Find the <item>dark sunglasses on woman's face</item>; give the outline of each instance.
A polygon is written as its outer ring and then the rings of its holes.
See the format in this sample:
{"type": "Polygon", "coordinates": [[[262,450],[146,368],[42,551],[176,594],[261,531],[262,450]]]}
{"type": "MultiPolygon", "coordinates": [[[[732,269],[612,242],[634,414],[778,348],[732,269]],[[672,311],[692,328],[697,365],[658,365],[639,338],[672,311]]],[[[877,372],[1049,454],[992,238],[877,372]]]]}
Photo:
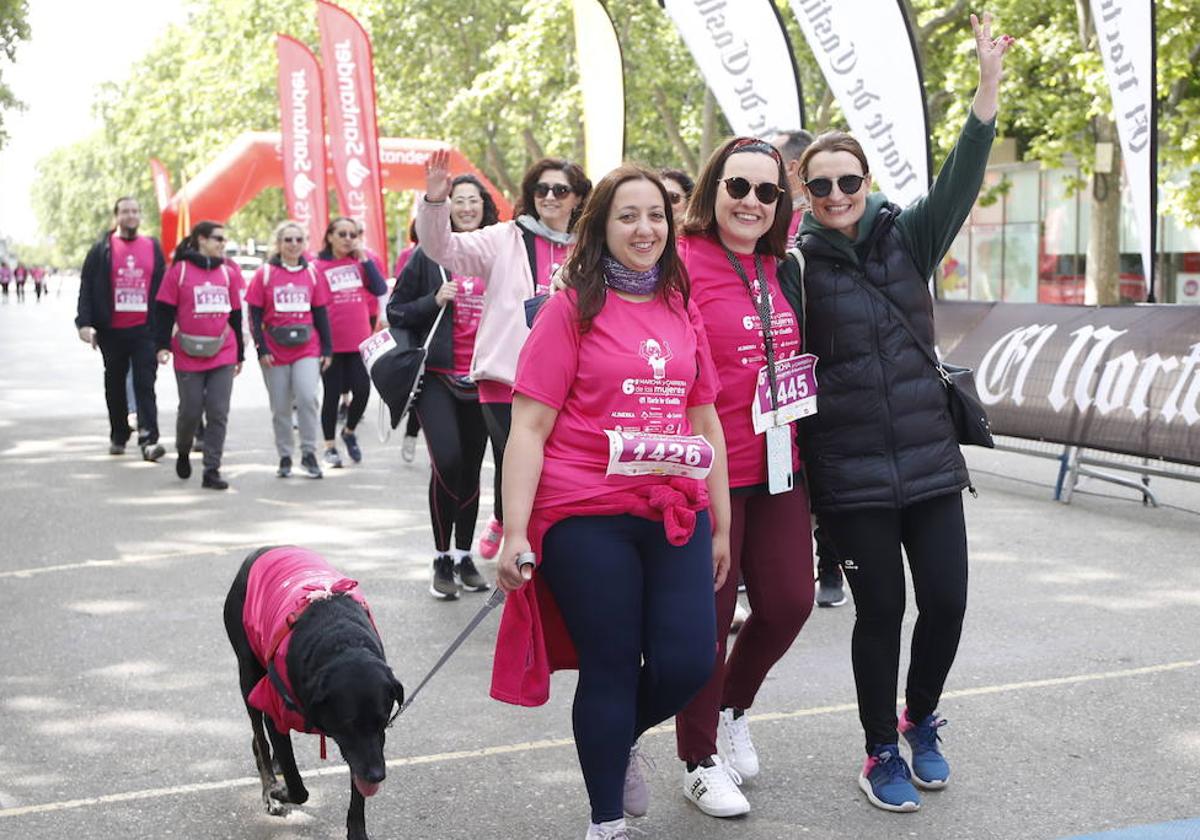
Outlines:
{"type": "MultiPolygon", "coordinates": [[[[731,198],[738,200],[745,198],[751,192],[752,184],[744,177],[731,177],[723,180],[726,191],[731,198]]],[[[781,189],[777,184],[769,182],[761,182],[753,185],[755,195],[759,202],[765,205],[773,204],[781,194],[781,189]]]]}
{"type": "Polygon", "coordinates": [[[543,182],[538,182],[535,186],[533,191],[535,196],[539,198],[545,198],[552,192],[555,198],[562,199],[573,191],[569,185],[559,183],[551,184],[543,182]]]}
{"type": "Polygon", "coordinates": [[[209,236],[203,237],[219,243],[223,243],[226,241],[226,237],[222,235],[210,234],[209,236]]]}
{"type": "MultiPolygon", "coordinates": [[[[844,175],[835,179],[839,189],[844,195],[852,195],[858,192],[865,181],[865,177],[857,175],[844,175]]],[[[824,198],[831,194],[834,181],[829,178],[821,177],[806,181],[805,185],[811,194],[817,197],[824,198]]]]}
{"type": "Polygon", "coordinates": [[[303,237],[284,237],[280,240],[285,244],[299,244],[303,242],[303,237]]]}

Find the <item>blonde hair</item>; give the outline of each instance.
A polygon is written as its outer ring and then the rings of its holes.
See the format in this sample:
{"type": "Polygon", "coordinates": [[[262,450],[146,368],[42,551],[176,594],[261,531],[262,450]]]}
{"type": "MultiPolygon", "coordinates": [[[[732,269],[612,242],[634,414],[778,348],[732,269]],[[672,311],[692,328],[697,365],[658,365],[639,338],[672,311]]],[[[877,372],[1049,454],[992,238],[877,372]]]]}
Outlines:
{"type": "Polygon", "coordinates": [[[267,257],[268,262],[269,261],[280,255],[280,242],[283,235],[284,231],[290,228],[294,228],[300,232],[302,238],[306,238],[306,232],[301,224],[293,220],[285,220],[275,227],[271,239],[271,243],[268,250],[267,257]]]}

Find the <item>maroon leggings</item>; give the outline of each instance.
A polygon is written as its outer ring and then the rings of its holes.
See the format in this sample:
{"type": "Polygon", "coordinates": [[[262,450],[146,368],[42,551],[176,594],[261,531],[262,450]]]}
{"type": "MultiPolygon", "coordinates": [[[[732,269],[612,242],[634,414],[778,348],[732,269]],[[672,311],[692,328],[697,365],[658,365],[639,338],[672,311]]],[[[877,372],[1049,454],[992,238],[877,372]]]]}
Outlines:
{"type": "Polygon", "coordinates": [[[716,594],[717,648],[716,665],[708,682],[676,718],[678,758],[696,764],[717,753],[715,738],[720,707],[750,708],[758,690],[772,666],[786,653],[813,609],[814,586],[809,502],[804,484],[799,481],[791,492],[773,496],[765,493],[731,498],[731,566],[724,585],[716,594]],[[726,662],[726,643],[736,603],[739,575],[744,579],[752,614],[739,633],[732,652],[726,662]]]}

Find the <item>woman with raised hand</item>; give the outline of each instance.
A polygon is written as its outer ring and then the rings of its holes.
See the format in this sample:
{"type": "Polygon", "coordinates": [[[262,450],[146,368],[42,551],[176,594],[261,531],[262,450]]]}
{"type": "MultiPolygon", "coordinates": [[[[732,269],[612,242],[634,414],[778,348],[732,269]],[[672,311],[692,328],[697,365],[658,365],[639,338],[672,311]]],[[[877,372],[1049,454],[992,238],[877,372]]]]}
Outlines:
{"type": "Polygon", "coordinates": [[[177,474],[180,479],[190,478],[192,470],[189,456],[201,416],[207,420],[203,443],[203,488],[225,491],[229,484],[220,474],[234,376],[240,374],[245,355],[242,327],[242,297],[245,283],[237,266],[225,258],[225,231],[221,223],[202,221],[179,243],[157,293],[154,323],[158,363],[165,364],[173,357],[180,402],[176,422],[177,474]]]}
{"type": "Polygon", "coordinates": [[[486,289],[470,376],[479,387],[479,397],[495,461],[494,514],[479,542],[479,554],[486,559],[494,558],[499,547],[504,517],[501,495],[504,452],[512,417],[512,391],[518,355],[529,333],[525,301],[548,292],[551,278],[567,260],[575,240],[572,230],[592,186],[578,165],[558,158],[545,158],[534,163],[524,174],[514,220],[474,231],[453,233],[450,221],[450,193],[449,152],[434,151],[426,165],[427,192],[417,211],[416,230],[423,252],[451,272],[485,279],[486,289]]]}
{"type": "Polygon", "coordinates": [[[319,424],[317,391],[321,372],[330,365],[332,342],[327,310],[329,300],[326,285],[318,282],[315,270],[304,257],[305,231],[295,221],[284,221],[275,230],[267,260],[256,272],[249,285],[245,298],[251,313],[251,330],[268,393],[279,464],[276,475],[282,478],[290,477],[293,467],[294,442],[291,412],[294,405],[299,428],[301,455],[300,467],[310,478],[322,478],[322,472],[317,460],[319,424]]]}
{"type": "MultiPolygon", "coordinates": [[[[450,600],[457,598],[461,589],[486,592],[490,587],[475,565],[471,553],[479,505],[480,472],[488,438],[476,387],[469,376],[487,286],[485,277],[459,275],[444,271],[418,247],[406,262],[386,309],[389,323],[413,333],[413,347],[424,342],[441,308],[447,309],[430,344],[422,387],[412,409],[425,433],[431,464],[429,502],[435,549],[429,590],[435,598],[450,600]]],[[[452,229],[456,232],[470,232],[498,223],[496,202],[473,174],[454,177],[449,198],[452,229]]]]}
{"type": "Polygon", "coordinates": [[[751,807],[739,785],[759,773],[758,756],[750,737],[747,713],[770,669],[786,653],[811,612],[813,601],[810,514],[794,437],[794,414],[810,387],[801,355],[801,336],[795,313],[781,293],[775,268],[785,252],[791,205],[784,166],[777,150],[763,140],[747,137],[729,139],[714,152],[700,174],[688,211],[681,250],[692,284],[693,296],[703,318],[721,385],[716,407],[728,446],[731,495],[731,572],[716,598],[718,646],[713,676],[676,720],[678,756],[684,762],[683,789],[686,798],[709,816],[729,817],[747,813],[751,807]],[[751,612],[726,659],[728,633],[735,609],[739,573],[744,581],[751,612]]]}
{"type": "Polygon", "coordinates": [[[592,809],[586,840],[629,840],[623,815],[644,815],[648,796],[636,747],[639,735],[679,710],[709,676],[716,640],[712,590],[724,583],[729,562],[729,511],[724,440],[714,404],[718,385],[700,318],[678,255],[666,189],[652,171],[625,164],[602,178],[581,217],[579,239],[565,269],[566,289],[546,302],[520,355],[515,377],[512,431],[505,458],[505,535],[498,567],[498,585],[510,593],[498,635],[492,694],[507,702],[534,706],[547,700],[550,669],[579,666],[573,710],[575,742],[592,809]],[[532,574],[520,566],[529,551],[540,563],[532,574]]]}
{"type": "Polygon", "coordinates": [[[339,216],[330,221],[323,238],[322,248],[313,264],[328,301],[327,308],[332,337],[332,360],[323,373],[324,393],[321,411],[321,421],[325,450],[323,458],[327,466],[338,469],[344,465],[335,443],[341,394],[350,390],[352,397],[346,420],[340,436],[350,458],[356,463],[363,460],[355,430],[365,411],[370,393],[370,379],[358,349],[360,343],[373,333],[378,312],[377,303],[373,314],[371,301],[387,293],[387,284],[376,263],[363,249],[360,228],[355,219],[339,216]]]}
{"type": "MultiPolygon", "coordinates": [[[[812,202],[800,230],[808,347],[819,357],[820,388],[817,413],[802,422],[801,433],[813,504],[842,562],[857,608],[851,653],[867,756],[858,781],[871,804],[890,811],[916,811],[921,800],[912,783],[934,789],[946,786],[951,772],[938,744],[943,720],[936,715],[943,687],[956,654],[967,600],[967,545],[961,491],[971,483],[948,411],[947,393],[939,374],[903,323],[906,319],[927,346],[933,346],[934,324],[928,282],[970,211],[980,188],[994,134],[1003,58],[1013,38],[992,36],[990,13],[981,22],[972,14],[980,79],[965,125],[928,194],[904,209],[873,193],[866,154],[854,136],[838,132],[819,136],[800,159],[800,173],[812,202]],[[918,608],[902,713],[896,711],[901,626],[906,600],[902,548],[907,556],[918,608]],[[898,750],[900,734],[911,749],[912,771],[898,750]]],[[[798,301],[797,289],[790,284],[786,290],[798,301]]]]}

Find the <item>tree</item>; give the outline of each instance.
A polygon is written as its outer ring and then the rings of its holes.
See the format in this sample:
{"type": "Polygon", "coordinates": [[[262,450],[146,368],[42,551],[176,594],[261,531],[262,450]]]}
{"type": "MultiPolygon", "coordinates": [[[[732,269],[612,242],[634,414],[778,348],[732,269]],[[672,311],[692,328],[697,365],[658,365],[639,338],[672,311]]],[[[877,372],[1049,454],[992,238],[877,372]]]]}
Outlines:
{"type": "MultiPolygon", "coordinates": [[[[31,37],[27,21],[28,15],[28,0],[0,0],[0,58],[10,63],[15,61],[18,43],[31,37]]],[[[0,149],[7,143],[8,135],[4,127],[4,112],[22,108],[22,104],[14,95],[3,79],[0,71],[0,149]]]]}

